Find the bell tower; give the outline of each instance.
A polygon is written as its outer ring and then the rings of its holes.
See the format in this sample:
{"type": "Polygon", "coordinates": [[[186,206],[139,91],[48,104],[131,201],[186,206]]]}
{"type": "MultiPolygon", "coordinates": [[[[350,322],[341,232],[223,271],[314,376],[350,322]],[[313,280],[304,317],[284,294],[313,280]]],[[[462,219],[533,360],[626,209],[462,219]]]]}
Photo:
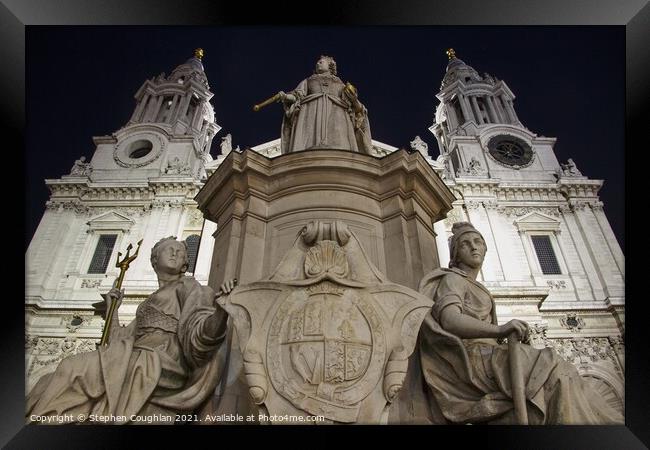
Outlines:
{"type": "Polygon", "coordinates": [[[128,179],[132,181],[171,176],[191,177],[198,180],[205,178],[205,164],[212,160],[209,152],[212,139],[221,128],[216,122],[210,100],[213,96],[202,64],[203,50],[199,48],[186,62],[176,67],[168,76],[164,73],[145,81],[135,94],[136,106],[127,124],[109,136],[95,137],[96,151],[91,162],[92,170],[91,181],[99,181],[128,179]]]}
{"type": "Polygon", "coordinates": [[[456,52],[451,48],[446,51],[449,61],[437,98],[441,101],[436,110],[434,123],[430,128],[437,140],[441,156],[446,165],[446,178],[480,177],[517,180],[525,178],[540,181],[552,181],[560,166],[553,152],[554,138],[538,136],[526,128],[519,119],[514,106],[515,95],[504,81],[486,73],[482,75],[456,56],[456,52]]]}
{"type": "Polygon", "coordinates": [[[166,236],[176,236],[187,243],[189,262],[188,273],[206,285],[210,266],[216,224],[204,219],[193,200],[206,179],[206,164],[213,161],[210,152],[211,141],[219,129],[210,100],[213,96],[202,64],[203,50],[196,49],[194,55],[167,75],[163,73],[145,81],[135,94],[135,108],[127,123],[112,134],[92,138],[97,147],[90,162],[79,159],[68,175],[44,181],[51,192],[44,215],[26,253],[26,334],[31,345],[26,353],[28,389],[43,374],[55,369],[59,356],[94,349],[104,321],[94,313],[93,303],[101,299],[100,294],[108,291],[119,273],[115,263],[119,252],[141,240],[140,257],[132,263],[123,285],[126,293],[120,314],[126,324],[131,320],[140,301],[158,288],[157,278],[147,256],[157,241],[166,236]]]}
{"type": "MultiPolygon", "coordinates": [[[[611,354],[621,355],[625,318],[625,260],[606,216],[599,195],[604,180],[590,178],[576,167],[581,162],[571,159],[559,165],[554,149],[556,138],[538,136],[525,126],[515,110],[515,95],[504,81],[485,73],[481,75],[458,57],[453,49],[447,49],[448,63],[439,91],[434,123],[430,128],[438,143],[440,154],[436,163],[446,184],[456,197],[447,218],[434,224],[441,266],[447,266],[450,258],[448,241],[454,222],[470,221],[484,237],[488,250],[479,277],[495,298],[497,318],[500,325],[513,318],[527,321],[534,336],[533,345],[560,348],[578,337],[593,346],[604,345],[611,354]]],[[[618,409],[623,406],[624,358],[590,363],[588,370],[583,360],[580,366],[618,409]]]]}

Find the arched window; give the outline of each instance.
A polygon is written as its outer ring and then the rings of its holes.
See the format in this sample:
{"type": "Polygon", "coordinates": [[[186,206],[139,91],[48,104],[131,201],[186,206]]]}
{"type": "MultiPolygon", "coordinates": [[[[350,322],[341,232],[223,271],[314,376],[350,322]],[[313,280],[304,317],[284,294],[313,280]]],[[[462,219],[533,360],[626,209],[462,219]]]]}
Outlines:
{"type": "Polygon", "coordinates": [[[200,235],[194,234],[187,237],[185,241],[187,246],[188,252],[189,263],[187,272],[194,273],[200,240],[200,235]]]}

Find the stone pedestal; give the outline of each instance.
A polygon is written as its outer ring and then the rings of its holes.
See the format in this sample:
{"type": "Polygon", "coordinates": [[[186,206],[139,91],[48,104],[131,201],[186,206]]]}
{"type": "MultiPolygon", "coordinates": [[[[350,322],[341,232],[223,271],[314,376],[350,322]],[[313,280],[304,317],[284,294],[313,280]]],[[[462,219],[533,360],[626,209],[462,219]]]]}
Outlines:
{"type": "Polygon", "coordinates": [[[433,223],[443,218],[450,209],[454,196],[420,154],[397,151],[382,158],[345,151],[329,150],[314,150],[288,154],[271,159],[250,150],[241,153],[231,152],[195,198],[206,218],[217,223],[209,284],[216,289],[225,279],[238,278],[240,285],[267,278],[293,244],[301,229],[310,221],[343,221],[358,238],[370,261],[392,282],[415,289],[424,274],[439,266],[433,223]]]}
{"type": "Polygon", "coordinates": [[[209,284],[216,290],[224,280],[238,278],[239,287],[218,301],[230,315],[229,365],[206,412],[214,416],[231,413],[258,418],[260,422],[281,423],[285,416],[292,423],[308,422],[315,417],[326,423],[386,423],[388,407],[400,390],[422,320],[431,307],[431,300],[415,292],[422,275],[439,266],[433,223],[445,216],[455,198],[420,154],[399,151],[382,158],[345,151],[315,150],[287,154],[271,159],[250,150],[242,153],[231,152],[195,198],[205,217],[217,224],[209,284]]]}

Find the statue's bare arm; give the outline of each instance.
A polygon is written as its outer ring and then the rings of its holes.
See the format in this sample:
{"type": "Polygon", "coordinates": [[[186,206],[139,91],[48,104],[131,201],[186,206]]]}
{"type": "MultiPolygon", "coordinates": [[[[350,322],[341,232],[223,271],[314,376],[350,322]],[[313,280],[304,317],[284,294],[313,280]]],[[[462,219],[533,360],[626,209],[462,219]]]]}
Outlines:
{"type": "Polygon", "coordinates": [[[528,323],[514,319],[500,326],[491,324],[462,313],[461,308],[457,305],[450,305],[442,310],[440,317],[440,325],[447,331],[463,339],[484,338],[496,338],[509,336],[513,331],[516,332],[520,340],[524,339],[528,330],[528,323]]]}
{"type": "MultiPolygon", "coordinates": [[[[208,317],[205,322],[204,330],[208,336],[215,338],[223,336],[226,330],[227,322],[227,313],[215,300],[215,313],[208,317]]],[[[220,287],[220,290],[216,297],[229,294],[235,287],[237,283],[236,279],[226,280],[220,287]]]]}
{"type": "Polygon", "coordinates": [[[211,315],[207,317],[205,321],[203,331],[211,338],[219,338],[223,336],[226,330],[227,324],[227,313],[220,305],[216,304],[216,308],[215,312],[211,315]]]}

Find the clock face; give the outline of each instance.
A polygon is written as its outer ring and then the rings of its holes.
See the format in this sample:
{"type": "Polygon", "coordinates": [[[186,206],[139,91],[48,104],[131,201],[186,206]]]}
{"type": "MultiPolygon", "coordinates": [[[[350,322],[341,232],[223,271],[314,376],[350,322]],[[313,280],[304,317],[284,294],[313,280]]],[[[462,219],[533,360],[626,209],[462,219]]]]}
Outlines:
{"type": "Polygon", "coordinates": [[[513,136],[502,135],[491,138],[488,144],[488,149],[490,154],[495,160],[504,165],[515,168],[519,168],[527,166],[532,162],[533,152],[530,146],[522,140],[513,136]]]}

